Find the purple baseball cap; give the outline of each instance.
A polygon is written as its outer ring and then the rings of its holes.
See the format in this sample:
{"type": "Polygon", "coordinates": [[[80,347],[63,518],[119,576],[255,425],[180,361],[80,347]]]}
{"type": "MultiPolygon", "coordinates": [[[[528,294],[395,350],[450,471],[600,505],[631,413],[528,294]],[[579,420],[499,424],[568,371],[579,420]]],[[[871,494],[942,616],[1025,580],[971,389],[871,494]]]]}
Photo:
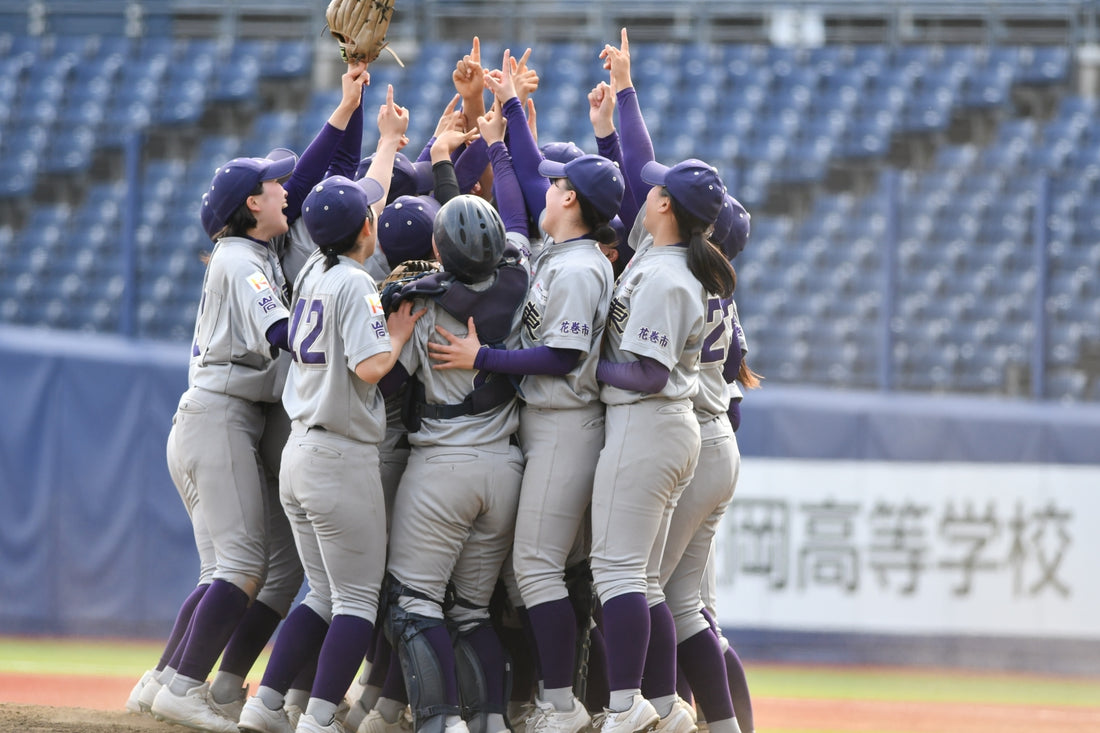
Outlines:
{"type": "Polygon", "coordinates": [[[743,250],[749,238],[751,217],[741,203],[727,193],[720,212],[714,225],[712,240],[717,243],[727,258],[732,260],[743,250]]]}
{"type": "Polygon", "coordinates": [[[209,193],[204,193],[202,197],[200,216],[203,229],[211,241],[215,241],[218,233],[224,226],[224,224],[219,225],[215,218],[210,200],[209,193]]]}
{"type": "MultiPolygon", "coordinates": [[[[401,196],[414,196],[426,194],[432,191],[434,184],[431,161],[424,161],[412,162],[403,153],[399,152],[395,154],[391,181],[387,198],[387,204],[391,203],[401,196]]],[[[356,180],[363,179],[374,158],[374,153],[360,161],[356,174],[356,180]]]]}
{"type": "Polygon", "coordinates": [[[357,181],[339,175],[330,177],[315,185],[303,202],[302,217],[311,238],[319,247],[334,243],[361,229],[369,208],[383,197],[384,191],[378,182],[368,178],[357,181]]]}
{"type": "Polygon", "coordinates": [[[539,164],[538,174],[551,179],[566,178],[581,197],[593,205],[598,214],[608,220],[614,218],[618,213],[625,190],[624,179],[617,165],[603,156],[588,154],[565,163],[545,159],[539,164]]]}
{"type": "Polygon", "coordinates": [[[222,228],[236,209],[241,206],[261,182],[280,179],[292,172],[296,162],[295,158],[290,157],[277,160],[265,158],[235,158],[220,166],[216,171],[207,194],[210,207],[210,222],[216,231],[222,228]]]}
{"type": "Polygon", "coordinates": [[[724,184],[713,167],[698,159],[687,159],[671,167],[665,166],[655,161],[650,161],[643,166],[641,173],[642,180],[649,185],[665,187],[672,198],[689,213],[708,224],[715,222],[721,210],[726,194],[724,184]]]}
{"type": "MultiPolygon", "coordinates": [[[[271,160],[276,161],[290,158],[294,160],[295,167],[297,166],[298,156],[295,152],[287,148],[277,147],[269,151],[265,157],[271,160]]],[[[286,178],[291,174],[287,174],[287,176],[280,179],[280,180],[285,182],[286,178]]]]}
{"type": "Polygon", "coordinates": [[[379,243],[391,269],[406,260],[431,259],[433,255],[432,242],[434,219],[440,208],[439,201],[429,196],[401,196],[386,206],[379,218],[378,231],[379,243]]]}
{"type": "Polygon", "coordinates": [[[563,164],[579,158],[586,153],[574,143],[570,142],[553,142],[547,143],[540,147],[540,151],[545,159],[555,161],[563,164]]]}

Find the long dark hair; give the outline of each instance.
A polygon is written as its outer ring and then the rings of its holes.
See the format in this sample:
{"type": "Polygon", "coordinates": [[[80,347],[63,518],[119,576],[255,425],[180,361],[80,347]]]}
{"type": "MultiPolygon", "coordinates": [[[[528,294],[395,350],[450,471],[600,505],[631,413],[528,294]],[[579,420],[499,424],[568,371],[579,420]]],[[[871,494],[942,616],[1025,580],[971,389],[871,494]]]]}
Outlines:
{"type": "Polygon", "coordinates": [[[618,234],[606,219],[602,218],[590,201],[583,196],[580,192],[576,190],[568,178],[562,178],[567,190],[573,191],[576,195],[580,210],[582,221],[591,233],[594,240],[602,244],[608,245],[617,244],[618,234]]]}
{"type": "Polygon", "coordinates": [[[671,197],[665,188],[664,194],[670,198],[672,211],[678,226],[680,240],[688,245],[688,268],[707,292],[726,298],[731,297],[736,287],[736,274],[731,265],[719,249],[707,238],[713,227],[713,223],[702,220],[687,211],[675,198],[671,197]]]}
{"type": "Polygon", "coordinates": [[[215,240],[229,236],[242,237],[246,236],[248,231],[257,226],[257,220],[247,205],[247,197],[263,195],[264,188],[262,180],[248,195],[245,200],[230,215],[224,227],[214,236],[215,240]]]}
{"type": "Polygon", "coordinates": [[[338,263],[338,256],[354,249],[362,229],[364,222],[369,221],[373,223],[374,219],[372,207],[368,206],[365,217],[352,232],[338,240],[318,247],[325,258],[325,264],[324,271],[327,271],[338,263]]]}

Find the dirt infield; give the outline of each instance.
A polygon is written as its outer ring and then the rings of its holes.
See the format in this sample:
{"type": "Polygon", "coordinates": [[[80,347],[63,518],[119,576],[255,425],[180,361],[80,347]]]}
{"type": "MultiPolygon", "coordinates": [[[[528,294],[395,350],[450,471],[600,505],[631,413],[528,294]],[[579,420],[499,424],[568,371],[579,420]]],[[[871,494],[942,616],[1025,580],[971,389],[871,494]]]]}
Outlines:
{"type": "MultiPolygon", "coordinates": [[[[832,733],[1095,733],[1100,730],[1100,708],[944,703],[935,704],[906,702],[829,700],[757,697],[752,700],[759,733],[780,733],[790,731],[832,733]]],[[[138,733],[180,731],[185,729],[166,725],[147,716],[134,716],[121,711],[134,680],[118,678],[0,674],[0,705],[0,733],[55,733],[98,732],[138,733]]]]}

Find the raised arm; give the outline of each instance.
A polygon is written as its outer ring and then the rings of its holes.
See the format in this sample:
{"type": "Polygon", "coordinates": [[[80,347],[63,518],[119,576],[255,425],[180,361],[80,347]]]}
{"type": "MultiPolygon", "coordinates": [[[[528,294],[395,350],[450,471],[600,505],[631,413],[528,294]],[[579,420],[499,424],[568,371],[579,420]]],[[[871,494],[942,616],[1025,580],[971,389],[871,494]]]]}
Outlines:
{"type": "Polygon", "coordinates": [[[543,158],[526,120],[522,105],[516,92],[511,70],[511,53],[506,49],[500,74],[486,74],[486,82],[502,106],[503,115],[507,118],[509,134],[509,147],[515,172],[520,185],[528,212],[536,222],[545,206],[546,191],[550,184],[549,180],[538,174],[538,166],[543,158]]]}
{"type": "Polygon", "coordinates": [[[380,106],[377,121],[380,135],[375,154],[365,176],[373,179],[381,184],[386,194],[372,206],[375,213],[376,220],[384,208],[392,178],[395,155],[400,148],[409,122],[408,110],[395,104],[392,84],[388,85],[386,103],[380,106]]]}

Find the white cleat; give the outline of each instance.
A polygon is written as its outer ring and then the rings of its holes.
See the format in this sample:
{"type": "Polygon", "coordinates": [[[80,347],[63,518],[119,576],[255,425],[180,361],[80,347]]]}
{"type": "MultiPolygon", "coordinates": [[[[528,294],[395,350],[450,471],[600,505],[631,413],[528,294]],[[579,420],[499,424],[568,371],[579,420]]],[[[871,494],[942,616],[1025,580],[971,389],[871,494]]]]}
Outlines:
{"type": "Polygon", "coordinates": [[[157,694],[163,686],[159,679],[155,676],[142,688],[137,701],[141,712],[150,713],[152,704],[157,694]]]}
{"type": "Polygon", "coordinates": [[[600,729],[601,733],[650,733],[655,730],[660,720],[660,716],[650,702],[640,695],[635,695],[631,707],[624,711],[617,712],[606,710],[601,714],[600,729]]]}
{"type": "Polygon", "coordinates": [[[583,705],[574,697],[572,701],[572,708],[567,711],[560,711],[551,703],[536,700],[534,711],[526,721],[526,733],[579,733],[587,728],[591,722],[591,717],[583,705]]]}
{"type": "Polygon", "coordinates": [[[698,728],[690,713],[682,706],[678,704],[674,704],[670,712],[667,716],[660,718],[656,728],[656,733],[697,733],[698,728]]]}
{"type": "Polygon", "coordinates": [[[129,713],[136,714],[140,714],[147,711],[142,709],[140,705],[140,697],[143,690],[152,682],[156,682],[155,671],[148,670],[143,673],[141,677],[132,689],[125,705],[125,710],[129,713]]]}
{"type": "Polygon", "coordinates": [[[285,708],[270,710],[258,696],[253,696],[246,701],[241,712],[238,723],[239,731],[256,731],[260,733],[294,733],[294,726],[289,720],[285,708]]]}
{"type": "Polygon", "coordinates": [[[296,733],[347,733],[342,723],[334,717],[328,724],[322,725],[318,720],[308,713],[303,713],[300,717],[295,729],[296,733]]]}
{"type": "Polygon", "coordinates": [[[237,722],[228,720],[211,707],[209,697],[209,683],[204,683],[188,690],[183,696],[173,694],[168,686],[162,687],[155,697],[151,706],[151,713],[159,720],[210,733],[238,733],[237,722]]]}
{"type": "Polygon", "coordinates": [[[397,721],[393,723],[388,722],[378,710],[371,710],[360,723],[355,733],[413,733],[413,722],[407,711],[399,716],[397,721]]]}
{"type": "Polygon", "coordinates": [[[238,721],[245,702],[248,698],[249,687],[246,686],[240,690],[237,698],[231,701],[224,703],[220,703],[215,700],[211,694],[209,697],[209,702],[212,709],[220,715],[234,723],[238,721]]]}

